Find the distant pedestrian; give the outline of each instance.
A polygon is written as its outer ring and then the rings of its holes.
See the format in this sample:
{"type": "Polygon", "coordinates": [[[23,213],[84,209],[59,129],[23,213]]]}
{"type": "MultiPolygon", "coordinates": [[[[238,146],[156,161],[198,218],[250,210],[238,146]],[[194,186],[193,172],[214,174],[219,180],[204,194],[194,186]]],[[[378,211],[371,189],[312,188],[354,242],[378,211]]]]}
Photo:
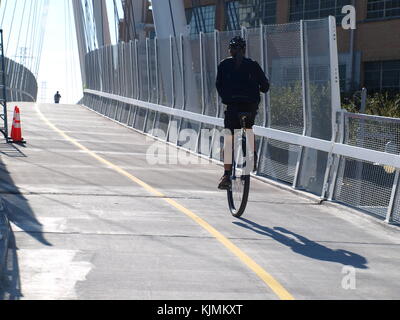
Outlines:
{"type": "Polygon", "coordinates": [[[59,104],[60,102],[61,96],[58,90],[54,97],[54,100],[56,104],[59,104]]]}

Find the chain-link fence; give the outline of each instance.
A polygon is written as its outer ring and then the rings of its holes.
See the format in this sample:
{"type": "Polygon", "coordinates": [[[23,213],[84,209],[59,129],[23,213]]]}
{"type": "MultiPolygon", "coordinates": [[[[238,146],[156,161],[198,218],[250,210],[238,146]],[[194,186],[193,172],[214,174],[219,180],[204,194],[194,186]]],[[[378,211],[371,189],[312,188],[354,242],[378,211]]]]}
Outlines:
{"type": "Polygon", "coordinates": [[[100,49],[87,55],[86,64],[87,74],[91,74],[82,103],[98,112],[145,133],[158,129],[153,135],[192,151],[222,161],[223,134],[221,135],[225,107],[218,97],[215,86],[218,63],[227,56],[229,39],[239,34],[247,38],[248,45],[248,56],[259,63],[266,73],[271,83],[270,92],[262,98],[255,129],[259,154],[259,168],[257,174],[327,198],[361,209],[391,221],[400,222],[400,196],[397,191],[399,162],[396,156],[400,151],[399,143],[400,121],[377,117],[360,116],[343,112],[340,108],[339,74],[336,38],[336,23],[334,17],[326,19],[306,21],[225,32],[218,32],[165,39],[149,39],[100,49]],[[179,136],[189,130],[196,133],[196,139],[187,141],[179,136]]]}

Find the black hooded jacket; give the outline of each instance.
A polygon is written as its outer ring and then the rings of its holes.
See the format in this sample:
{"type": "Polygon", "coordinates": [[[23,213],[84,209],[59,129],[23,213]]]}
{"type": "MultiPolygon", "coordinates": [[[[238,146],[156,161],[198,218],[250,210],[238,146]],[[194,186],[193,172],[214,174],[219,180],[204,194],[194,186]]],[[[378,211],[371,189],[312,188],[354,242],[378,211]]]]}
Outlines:
{"type": "Polygon", "coordinates": [[[218,67],[218,73],[216,83],[216,87],[219,94],[222,99],[223,104],[229,105],[245,103],[254,104],[260,104],[260,92],[267,93],[269,89],[269,83],[262,69],[257,62],[245,57],[237,70],[235,64],[235,59],[231,57],[222,61],[218,67]]]}

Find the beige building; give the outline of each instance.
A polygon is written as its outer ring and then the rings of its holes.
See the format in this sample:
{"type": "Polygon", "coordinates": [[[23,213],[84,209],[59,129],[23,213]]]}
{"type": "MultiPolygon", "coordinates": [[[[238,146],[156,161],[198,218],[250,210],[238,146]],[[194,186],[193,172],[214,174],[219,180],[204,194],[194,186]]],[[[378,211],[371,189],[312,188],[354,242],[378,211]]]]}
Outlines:
{"type": "MultiPolygon", "coordinates": [[[[222,31],[239,29],[243,26],[249,28],[258,26],[261,24],[280,24],[307,19],[314,19],[326,17],[330,15],[336,16],[338,23],[338,37],[339,59],[342,91],[350,91],[359,90],[363,85],[371,91],[387,90],[400,91],[400,0],[260,0],[184,0],[188,22],[191,27],[191,33],[206,32],[211,32],[215,29],[222,31]],[[341,12],[344,5],[354,5],[356,9],[357,23],[357,29],[353,31],[341,29],[341,21],[344,16],[341,12]]],[[[148,15],[148,22],[151,23],[151,15],[148,15]]]]}

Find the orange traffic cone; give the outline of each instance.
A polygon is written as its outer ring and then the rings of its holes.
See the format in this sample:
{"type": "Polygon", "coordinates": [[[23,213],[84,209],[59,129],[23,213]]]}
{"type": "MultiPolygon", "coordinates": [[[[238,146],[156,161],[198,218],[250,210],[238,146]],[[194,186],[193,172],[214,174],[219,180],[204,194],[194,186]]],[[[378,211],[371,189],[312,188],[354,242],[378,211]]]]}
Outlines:
{"type": "Polygon", "coordinates": [[[20,111],[18,107],[16,106],[15,108],[13,122],[11,134],[11,138],[13,143],[25,143],[24,139],[22,137],[22,133],[20,115],[20,111]]]}

